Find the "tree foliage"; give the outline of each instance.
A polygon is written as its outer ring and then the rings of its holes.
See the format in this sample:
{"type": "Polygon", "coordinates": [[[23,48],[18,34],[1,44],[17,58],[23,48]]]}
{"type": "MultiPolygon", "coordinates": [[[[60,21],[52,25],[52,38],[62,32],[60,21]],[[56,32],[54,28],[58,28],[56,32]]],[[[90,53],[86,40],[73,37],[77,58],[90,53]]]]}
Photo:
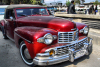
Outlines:
{"type": "Polygon", "coordinates": [[[28,4],[39,5],[43,5],[40,1],[32,0],[5,0],[5,3],[14,4],[28,4]]]}
{"type": "Polygon", "coordinates": [[[80,4],[81,3],[80,0],[76,0],[75,3],[80,4]]]}
{"type": "Polygon", "coordinates": [[[67,0],[66,3],[67,7],[68,6],[72,3],[68,0],[67,0]]]}
{"type": "Polygon", "coordinates": [[[97,0],[95,0],[94,5],[100,5],[100,2],[97,0]]]}
{"type": "Polygon", "coordinates": [[[82,1],[84,4],[85,0],[73,0],[76,2],[74,3],[81,4],[82,4],[82,1]]]}

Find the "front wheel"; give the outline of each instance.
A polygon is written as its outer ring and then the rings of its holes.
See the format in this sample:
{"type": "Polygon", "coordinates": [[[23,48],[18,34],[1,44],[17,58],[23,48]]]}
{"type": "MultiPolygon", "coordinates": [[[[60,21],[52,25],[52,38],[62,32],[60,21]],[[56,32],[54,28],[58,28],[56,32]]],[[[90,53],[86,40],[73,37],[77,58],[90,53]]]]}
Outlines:
{"type": "Polygon", "coordinates": [[[31,66],[35,66],[35,63],[34,65],[33,60],[30,55],[27,48],[25,43],[24,42],[23,40],[20,44],[20,54],[22,59],[27,65],[31,66]]]}

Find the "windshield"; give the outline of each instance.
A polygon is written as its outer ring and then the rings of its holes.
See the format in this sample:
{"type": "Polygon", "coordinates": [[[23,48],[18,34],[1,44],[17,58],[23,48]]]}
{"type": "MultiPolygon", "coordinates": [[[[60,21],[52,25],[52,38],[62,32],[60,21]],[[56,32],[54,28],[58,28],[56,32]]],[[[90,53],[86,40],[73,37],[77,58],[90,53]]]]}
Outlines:
{"type": "Polygon", "coordinates": [[[0,8],[0,15],[4,15],[5,12],[5,8],[0,8]]]}
{"type": "Polygon", "coordinates": [[[18,9],[16,10],[17,14],[17,17],[25,16],[32,15],[48,15],[48,14],[46,10],[47,9],[41,8],[30,8],[26,9],[18,9]]]}

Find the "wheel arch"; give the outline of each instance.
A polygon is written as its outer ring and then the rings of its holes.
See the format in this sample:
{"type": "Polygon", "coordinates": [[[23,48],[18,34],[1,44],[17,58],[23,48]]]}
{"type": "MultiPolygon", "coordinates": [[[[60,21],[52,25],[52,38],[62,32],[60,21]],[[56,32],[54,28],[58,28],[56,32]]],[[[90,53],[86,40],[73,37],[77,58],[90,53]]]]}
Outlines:
{"type": "Polygon", "coordinates": [[[24,42],[24,40],[20,38],[18,41],[18,45],[20,46],[20,44],[23,40],[24,42]]]}

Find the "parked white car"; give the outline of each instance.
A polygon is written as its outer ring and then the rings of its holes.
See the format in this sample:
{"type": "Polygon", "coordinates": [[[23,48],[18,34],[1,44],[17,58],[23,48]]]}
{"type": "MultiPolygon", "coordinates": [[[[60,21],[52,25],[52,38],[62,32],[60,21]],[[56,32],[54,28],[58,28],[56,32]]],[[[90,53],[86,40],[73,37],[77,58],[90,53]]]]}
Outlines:
{"type": "Polygon", "coordinates": [[[8,5],[0,5],[0,20],[4,19],[5,7],[6,9],[8,5]]]}

